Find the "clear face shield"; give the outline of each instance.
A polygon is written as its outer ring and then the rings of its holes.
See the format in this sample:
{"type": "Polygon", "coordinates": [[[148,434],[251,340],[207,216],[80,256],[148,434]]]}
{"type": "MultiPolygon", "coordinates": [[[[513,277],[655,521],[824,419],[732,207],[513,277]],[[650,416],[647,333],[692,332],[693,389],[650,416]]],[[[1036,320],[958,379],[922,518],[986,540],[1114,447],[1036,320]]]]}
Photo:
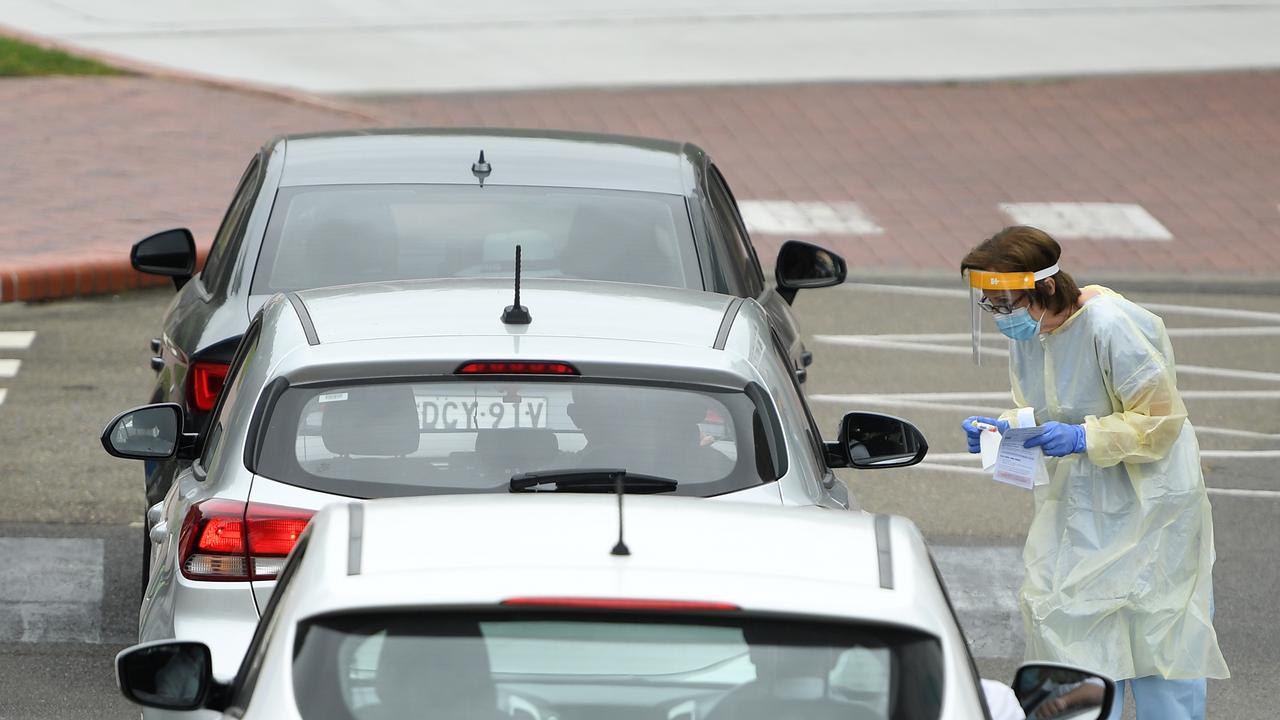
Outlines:
{"type": "Polygon", "coordinates": [[[1024,300],[1028,291],[1033,290],[1037,282],[1053,276],[1059,272],[1057,264],[1037,272],[995,272],[976,270],[967,270],[971,294],[971,326],[973,357],[975,364],[981,366],[982,319],[985,314],[1008,315],[1026,304],[1024,300]]]}

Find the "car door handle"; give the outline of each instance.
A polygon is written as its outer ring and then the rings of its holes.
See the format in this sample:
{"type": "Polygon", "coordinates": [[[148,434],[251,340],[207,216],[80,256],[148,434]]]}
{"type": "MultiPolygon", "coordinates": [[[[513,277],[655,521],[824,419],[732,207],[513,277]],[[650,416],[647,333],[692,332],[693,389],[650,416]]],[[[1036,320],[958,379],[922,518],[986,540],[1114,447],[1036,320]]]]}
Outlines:
{"type": "Polygon", "coordinates": [[[162,520],[151,528],[149,532],[149,537],[152,543],[157,544],[163,543],[166,538],[168,533],[167,526],[167,522],[162,520]]]}
{"type": "Polygon", "coordinates": [[[163,500],[153,505],[147,510],[146,517],[147,523],[149,527],[153,526],[160,522],[163,516],[163,500]]]}

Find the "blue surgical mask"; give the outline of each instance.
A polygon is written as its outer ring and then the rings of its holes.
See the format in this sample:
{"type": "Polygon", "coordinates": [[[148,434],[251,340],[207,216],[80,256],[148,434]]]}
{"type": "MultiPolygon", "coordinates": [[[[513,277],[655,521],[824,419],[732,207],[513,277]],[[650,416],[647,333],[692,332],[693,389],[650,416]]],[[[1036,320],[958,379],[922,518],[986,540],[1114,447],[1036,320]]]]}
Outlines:
{"type": "Polygon", "coordinates": [[[1033,318],[1026,307],[1021,307],[1006,315],[995,315],[994,320],[1001,333],[1013,340],[1019,341],[1031,339],[1040,332],[1041,322],[1033,318]]]}

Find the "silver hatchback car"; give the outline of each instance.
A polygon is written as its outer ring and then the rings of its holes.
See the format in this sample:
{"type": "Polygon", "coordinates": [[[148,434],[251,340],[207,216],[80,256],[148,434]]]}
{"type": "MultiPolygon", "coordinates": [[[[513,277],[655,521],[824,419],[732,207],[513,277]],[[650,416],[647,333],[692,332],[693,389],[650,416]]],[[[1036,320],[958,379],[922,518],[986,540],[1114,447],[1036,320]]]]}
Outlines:
{"type": "MultiPolygon", "coordinates": [[[[208,430],[201,436],[183,434],[181,409],[172,404],[151,405],[121,414],[104,430],[103,445],[113,455],[134,458],[190,457],[193,462],[151,512],[152,565],[140,615],[140,640],[198,639],[212,648],[214,676],[229,679],[237,668],[284,559],[316,510],[337,500],[440,494],[538,492],[600,492],[661,493],[780,505],[850,508],[853,504],[831,467],[899,467],[919,462],[928,448],[919,430],[902,420],[867,412],[846,415],[837,442],[823,443],[797,384],[785,349],[771,332],[766,312],[753,300],[689,290],[591,281],[526,281],[522,294],[526,318],[509,306],[512,285],[506,280],[433,280],[346,286],[277,295],[266,304],[244,336],[208,430]]],[[[421,552],[448,553],[449,547],[432,546],[421,552]]]]}

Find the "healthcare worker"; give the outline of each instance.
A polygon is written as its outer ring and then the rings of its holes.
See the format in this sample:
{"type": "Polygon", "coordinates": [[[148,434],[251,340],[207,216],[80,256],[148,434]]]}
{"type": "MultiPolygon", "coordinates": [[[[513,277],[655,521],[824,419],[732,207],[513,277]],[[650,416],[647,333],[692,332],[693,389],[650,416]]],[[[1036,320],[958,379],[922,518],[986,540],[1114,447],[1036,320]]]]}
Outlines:
{"type": "MultiPolygon", "coordinates": [[[[1124,685],[1129,685],[1139,720],[1203,719],[1207,678],[1229,677],[1212,623],[1212,569],[1214,554],[1211,511],[1201,472],[1198,442],[1177,389],[1172,349],[1162,319],[1105,287],[1078,288],[1072,277],[1057,267],[1062,248],[1046,232],[1028,226],[1007,227],[971,250],[960,265],[974,291],[975,311],[991,313],[999,330],[1010,339],[1010,375],[1015,405],[1034,410],[1034,423],[1044,430],[1024,444],[1043,448],[1048,476],[1034,486],[1034,513],[1023,554],[1027,575],[1018,597],[1026,633],[1026,659],[1067,663],[1121,680],[1112,718],[1120,718],[1124,685]]],[[[963,424],[971,452],[979,452],[980,423],[1017,428],[1020,413],[1015,408],[997,418],[968,418],[963,424]]],[[[979,322],[974,323],[975,354],[978,358],[979,322]]]]}

